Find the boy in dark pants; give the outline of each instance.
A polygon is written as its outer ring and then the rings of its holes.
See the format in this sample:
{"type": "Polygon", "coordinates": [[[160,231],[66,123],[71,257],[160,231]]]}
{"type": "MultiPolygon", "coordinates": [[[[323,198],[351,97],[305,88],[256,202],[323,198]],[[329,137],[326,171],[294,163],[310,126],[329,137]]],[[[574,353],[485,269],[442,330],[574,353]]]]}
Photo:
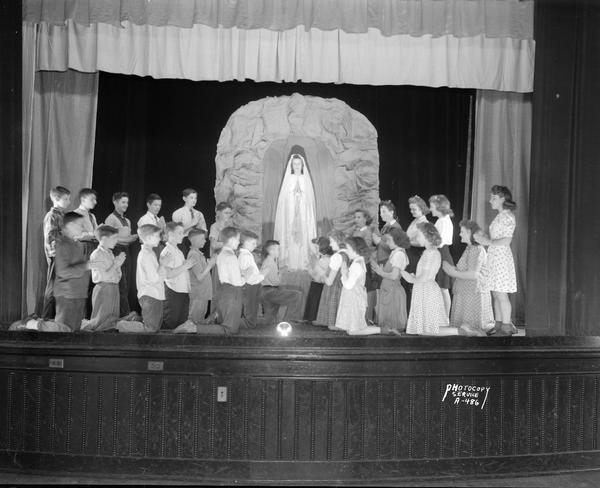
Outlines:
{"type": "Polygon", "coordinates": [[[44,247],[47,263],[47,278],[42,307],[41,316],[44,320],[49,320],[54,318],[55,312],[55,300],[53,292],[55,277],[55,267],[56,241],[60,234],[63,226],[64,213],[70,204],[70,191],[62,186],[58,186],[50,190],[50,196],[53,206],[44,218],[43,223],[44,243],[44,247]]]}
{"type": "Polygon", "coordinates": [[[258,236],[252,232],[248,231],[242,231],[240,249],[238,255],[238,261],[242,277],[245,282],[243,289],[243,308],[244,326],[251,328],[255,328],[256,326],[260,296],[261,283],[265,277],[259,271],[253,253],[257,246],[258,240],[258,236]]]}
{"type": "Polygon", "coordinates": [[[265,315],[264,321],[267,325],[276,324],[279,308],[284,305],[287,307],[284,318],[287,321],[297,321],[302,319],[301,312],[302,292],[281,286],[281,281],[278,264],[279,252],[280,246],[278,241],[272,240],[267,240],[263,247],[263,260],[261,268],[261,272],[264,276],[263,285],[261,291],[261,300],[263,304],[265,315]]]}
{"type": "Polygon", "coordinates": [[[74,240],[75,236],[81,235],[83,231],[83,216],[75,212],[70,212],[64,215],[62,235],[57,238],[55,264],[56,276],[54,286],[54,294],[56,302],[56,314],[55,321],[66,325],[74,331],[78,331],[85,316],[87,298],[90,279],[90,269],[94,266],[94,262],[88,261],[85,256],[83,244],[74,240]]]}
{"type": "Polygon", "coordinates": [[[177,247],[182,241],[184,236],[182,224],[175,222],[169,222],[166,226],[167,243],[160,255],[160,265],[166,269],[165,290],[164,315],[164,329],[173,330],[182,324],[186,322],[189,312],[189,299],[190,283],[188,270],[196,263],[193,259],[185,259],[182,251],[177,247]]]}
{"type": "Polygon", "coordinates": [[[241,275],[239,264],[235,253],[240,241],[240,235],[239,230],[233,227],[227,227],[222,230],[221,235],[224,244],[216,262],[220,284],[217,305],[217,319],[218,323],[201,325],[197,327],[197,332],[201,334],[222,335],[230,335],[238,333],[242,320],[242,311],[243,287],[245,283],[241,275]]]}
{"type": "Polygon", "coordinates": [[[125,215],[129,205],[129,195],[125,192],[118,192],[113,194],[112,199],[114,207],[114,212],[107,216],[105,220],[105,224],[116,228],[118,232],[118,239],[117,244],[114,249],[114,254],[118,255],[124,252],[125,258],[121,268],[121,277],[119,283],[119,316],[124,317],[129,315],[131,311],[128,297],[129,293],[129,280],[130,272],[129,263],[131,259],[130,246],[137,238],[137,234],[131,234],[131,221],[125,215]]]}

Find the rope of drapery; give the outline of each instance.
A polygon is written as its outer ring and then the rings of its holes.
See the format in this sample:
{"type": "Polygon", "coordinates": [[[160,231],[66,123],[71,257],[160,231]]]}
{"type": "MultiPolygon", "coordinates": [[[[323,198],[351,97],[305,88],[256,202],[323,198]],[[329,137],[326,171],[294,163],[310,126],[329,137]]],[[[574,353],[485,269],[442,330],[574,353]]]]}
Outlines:
{"type": "Polygon", "coordinates": [[[172,26],[187,28],[200,24],[212,27],[285,31],[303,25],[305,29],[342,30],[348,33],[364,33],[373,28],[378,29],[384,36],[401,35],[421,36],[428,35],[435,37],[450,35],[457,37],[471,37],[481,35],[492,38],[533,39],[533,0],[23,0],[23,18],[24,22],[63,25],[68,20],[85,25],[104,23],[119,26],[124,21],[139,25],[172,26]]]}

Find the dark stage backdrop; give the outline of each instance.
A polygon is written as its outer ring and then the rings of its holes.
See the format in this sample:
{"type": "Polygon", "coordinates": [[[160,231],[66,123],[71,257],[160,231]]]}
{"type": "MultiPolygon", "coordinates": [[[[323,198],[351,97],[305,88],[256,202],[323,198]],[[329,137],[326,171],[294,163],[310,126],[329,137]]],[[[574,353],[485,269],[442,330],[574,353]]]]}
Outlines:
{"type": "Polygon", "coordinates": [[[100,78],[93,183],[100,196],[96,214],[101,222],[112,209],[110,195],[116,191],[128,191],[133,199],[129,215],[134,222],[145,212],[144,197],[152,191],[163,196],[163,212],[166,218],[181,204],[181,190],[187,186],[199,190],[198,208],[203,212],[209,225],[214,221],[214,186],[216,145],[222,129],[233,112],[246,103],[269,96],[291,95],[295,92],[327,98],[338,98],[365,115],[377,129],[380,161],[380,194],[382,199],[392,199],[399,207],[399,220],[405,229],[412,219],[408,211],[407,198],[417,193],[426,199],[432,194],[444,192],[450,199],[456,214],[455,226],[462,217],[467,156],[470,98],[474,96],[474,90],[401,86],[370,86],[292,83],[218,82],[196,82],[184,80],[165,80],[101,73],[100,78]]]}
{"type": "Polygon", "coordinates": [[[21,18],[22,12],[20,0],[0,0],[0,57],[2,64],[0,71],[0,242],[0,324],[12,321],[20,317],[21,313],[22,240],[21,233],[21,183],[22,175],[21,126],[21,79],[22,75],[21,44],[21,18]]]}

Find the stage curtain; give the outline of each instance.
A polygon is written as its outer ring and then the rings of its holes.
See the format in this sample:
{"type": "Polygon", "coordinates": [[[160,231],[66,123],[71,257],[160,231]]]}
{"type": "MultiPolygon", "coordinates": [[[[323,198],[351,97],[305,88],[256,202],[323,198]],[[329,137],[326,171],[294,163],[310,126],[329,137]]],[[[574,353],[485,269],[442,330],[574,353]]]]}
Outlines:
{"type": "MultiPolygon", "coordinates": [[[[77,193],[82,187],[91,186],[95,136],[98,83],[98,74],[79,73],[75,71],[57,72],[35,72],[26,68],[32,60],[24,58],[23,81],[23,107],[30,107],[30,114],[24,117],[23,135],[28,146],[23,148],[23,188],[28,188],[28,194],[23,194],[23,222],[26,238],[24,252],[26,257],[24,274],[25,284],[26,313],[32,313],[39,305],[45,283],[46,262],[43,250],[42,218],[51,206],[48,194],[51,187],[61,184],[72,191],[72,207],[78,206],[77,193]],[[35,75],[34,80],[26,78],[35,75]]],[[[24,50],[23,54],[35,55],[34,50],[24,50]]]]}
{"type": "Polygon", "coordinates": [[[600,2],[577,0],[569,2],[546,0],[536,3],[536,37],[541,47],[536,64],[533,119],[530,214],[530,234],[529,238],[527,308],[528,333],[539,335],[600,335],[600,221],[598,217],[600,180],[599,154],[600,150],[600,2]]]}
{"type": "Polygon", "coordinates": [[[36,23],[64,24],[67,19],[86,25],[104,23],[119,26],[126,21],[139,25],[172,26],[189,28],[196,23],[215,28],[265,29],[283,31],[302,26],[307,30],[314,28],[326,31],[339,30],[350,33],[365,33],[370,28],[376,29],[386,36],[404,34],[415,36],[431,35],[435,37],[449,35],[460,37],[470,37],[483,34],[487,37],[508,37],[516,39],[533,39],[533,0],[259,0],[155,0],[149,1],[127,0],[25,0],[23,12],[24,20],[36,23]]]}
{"type": "Polygon", "coordinates": [[[511,246],[515,260],[518,293],[512,296],[514,319],[522,325],[525,321],[527,249],[529,198],[532,110],[531,95],[479,90],[477,94],[475,126],[474,165],[472,189],[471,216],[486,232],[489,225],[497,213],[489,206],[490,188],[496,184],[507,186],[511,191],[518,206],[516,211],[517,227],[511,246]]]}
{"type": "Polygon", "coordinates": [[[0,73],[0,233],[2,240],[0,247],[0,324],[4,325],[19,318],[21,307],[21,289],[19,284],[22,268],[22,252],[21,216],[19,209],[21,194],[21,52],[22,37],[20,12],[21,8],[20,1],[10,0],[0,0],[0,57],[4,66],[0,73]]]}
{"type": "Polygon", "coordinates": [[[66,25],[40,24],[37,70],[60,70],[73,69],[85,72],[103,71],[159,78],[181,78],[195,80],[238,80],[339,83],[382,85],[408,85],[489,89],[519,92],[531,92],[533,81],[534,41],[505,38],[433,36],[413,37],[409,35],[384,36],[376,28],[360,34],[312,29],[308,31],[301,27],[281,32],[264,29],[213,28],[198,24],[189,29],[166,26],[137,25],[124,20],[122,28],[100,23],[88,26],[67,21],[66,25]]]}

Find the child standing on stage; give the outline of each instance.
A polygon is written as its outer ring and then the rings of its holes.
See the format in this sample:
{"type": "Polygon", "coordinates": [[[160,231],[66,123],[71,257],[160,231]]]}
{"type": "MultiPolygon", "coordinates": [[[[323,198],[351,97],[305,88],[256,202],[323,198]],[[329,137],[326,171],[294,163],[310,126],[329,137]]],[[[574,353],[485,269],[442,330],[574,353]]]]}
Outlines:
{"type": "Polygon", "coordinates": [[[329,238],[325,237],[320,237],[313,240],[313,244],[316,244],[318,251],[318,258],[312,253],[309,255],[311,260],[309,272],[312,280],[309,287],[303,319],[310,323],[314,322],[317,317],[320,300],[329,268],[330,257],[333,253],[333,249],[331,248],[329,238]]]}
{"type": "Polygon", "coordinates": [[[371,251],[362,237],[348,237],[345,242],[345,248],[339,252],[346,255],[351,264],[348,267],[347,260],[342,260],[341,275],[342,288],[334,330],[344,330],[350,335],[366,335],[379,334],[381,331],[380,327],[368,326],[365,317],[367,305],[367,294],[365,286],[366,270],[365,258],[370,259],[371,251]]]}
{"type": "MultiPolygon", "coordinates": [[[[182,198],[184,202],[183,206],[172,213],[172,221],[181,224],[183,228],[183,236],[187,237],[191,228],[197,228],[207,230],[205,219],[202,213],[194,208],[197,202],[197,190],[190,188],[185,188],[182,193],[182,198]]],[[[182,247],[186,256],[189,249],[189,240],[185,239],[182,247]]]]}
{"type": "Polygon", "coordinates": [[[97,244],[94,233],[98,225],[95,217],[91,210],[93,210],[97,204],[97,192],[90,188],[82,188],[79,193],[80,205],[75,211],[84,217],[82,221],[82,233],[75,238],[84,243],[84,253],[86,257],[89,257],[95,248],[97,244]]]}
{"type": "Polygon", "coordinates": [[[433,224],[427,222],[416,225],[419,231],[417,240],[425,249],[419,260],[415,275],[402,270],[402,277],[408,282],[413,284],[411,303],[406,332],[412,334],[437,335],[446,331],[449,321],[445,308],[443,295],[436,281],[436,276],[441,265],[441,255],[438,249],[441,243],[441,236],[433,224]]]}
{"type": "Polygon", "coordinates": [[[125,259],[121,267],[121,278],[119,282],[119,315],[122,317],[126,316],[131,312],[128,295],[129,293],[129,262],[131,258],[130,249],[130,244],[137,240],[137,235],[131,233],[131,221],[125,216],[129,203],[129,195],[125,192],[118,192],[113,194],[112,199],[114,210],[105,220],[105,224],[117,229],[118,233],[117,244],[114,249],[114,254],[124,253],[125,259]]]}
{"type": "Polygon", "coordinates": [[[164,249],[164,233],[166,229],[166,223],[164,217],[158,217],[162,206],[162,199],[158,194],[152,193],[146,199],[147,213],[138,219],[137,226],[138,230],[142,225],[153,225],[159,227],[161,231],[161,238],[158,245],[154,249],[155,254],[157,255],[157,260],[160,256],[160,252],[164,249]]]}
{"type": "Polygon", "coordinates": [[[161,197],[157,194],[151,192],[146,199],[147,212],[138,220],[137,225],[137,229],[144,225],[150,224],[159,227],[163,232],[166,228],[164,217],[158,217],[162,206],[162,201],[161,197]]]}
{"type": "Polygon", "coordinates": [[[74,331],[78,331],[85,316],[87,298],[90,279],[90,270],[94,263],[88,260],[84,253],[83,244],[73,238],[82,234],[84,217],[77,212],[69,212],[64,216],[62,234],[56,240],[55,270],[56,274],[54,286],[54,295],[56,302],[56,314],[55,321],[66,325],[74,331]]]}
{"type": "Polygon", "coordinates": [[[166,269],[165,288],[164,317],[164,327],[169,330],[173,330],[187,320],[189,313],[189,301],[190,283],[188,270],[196,263],[193,259],[185,259],[183,252],[177,247],[182,241],[184,236],[184,232],[182,224],[175,222],[168,222],[166,228],[167,243],[160,255],[160,264],[166,269]]]}
{"type": "Polygon", "coordinates": [[[334,328],[335,324],[342,286],[340,274],[340,269],[342,265],[342,255],[339,253],[340,249],[340,245],[344,240],[344,234],[339,231],[331,231],[328,236],[331,247],[334,253],[330,258],[329,263],[329,268],[327,276],[325,279],[315,324],[334,328]]]}
{"type": "Polygon", "coordinates": [[[255,233],[248,231],[241,231],[241,242],[238,257],[241,275],[245,282],[243,289],[243,309],[244,325],[250,328],[256,328],[260,296],[261,284],[265,277],[260,273],[254,257],[253,252],[256,248],[258,243],[258,237],[255,233]]]}
{"type": "Polygon", "coordinates": [[[263,305],[265,313],[265,324],[270,325],[276,323],[280,306],[287,306],[283,320],[288,321],[297,321],[301,319],[301,312],[302,292],[281,286],[281,280],[278,263],[280,248],[279,242],[275,240],[267,240],[263,247],[263,261],[261,267],[261,272],[264,276],[263,285],[261,289],[261,301],[263,305]]]}
{"type": "Polygon", "coordinates": [[[50,190],[50,196],[53,206],[43,219],[44,247],[47,263],[47,280],[43,300],[41,316],[45,321],[54,318],[55,312],[55,301],[53,293],[55,274],[56,241],[60,234],[63,223],[64,214],[70,203],[70,191],[62,186],[58,186],[50,190]]]}
{"type": "MultiPolygon", "coordinates": [[[[209,239],[210,243],[209,254],[210,257],[216,256],[220,251],[224,244],[221,238],[221,233],[225,227],[230,226],[233,212],[232,206],[226,202],[221,202],[216,205],[216,221],[210,226],[209,239]]],[[[218,277],[218,271],[217,267],[214,267],[212,272],[213,294],[213,299],[211,305],[211,314],[217,310],[217,300],[219,293],[220,281],[218,277]]]]}
{"type": "Polygon", "coordinates": [[[382,282],[377,297],[377,316],[379,325],[388,327],[398,332],[402,332],[406,330],[407,314],[406,293],[400,281],[402,271],[406,269],[408,262],[406,250],[410,245],[410,241],[406,233],[398,228],[390,228],[382,237],[387,246],[391,251],[385,266],[374,264],[373,269],[375,273],[382,277],[382,282]]]}
{"type": "Polygon", "coordinates": [[[477,242],[488,247],[487,262],[485,266],[487,287],[492,293],[495,319],[495,328],[490,332],[500,336],[510,336],[518,331],[511,320],[512,310],[510,300],[508,295],[517,291],[516,275],[513,255],[510,246],[516,226],[516,219],[514,212],[516,205],[508,188],[504,186],[494,185],[491,190],[489,203],[498,213],[489,227],[489,238],[478,232],[474,237],[477,242]]]}
{"type": "Polygon", "coordinates": [[[165,299],[165,290],[164,281],[166,277],[166,270],[160,266],[154,250],[160,241],[161,229],[157,226],[150,224],[144,224],[137,229],[139,238],[142,244],[137,260],[136,278],[137,294],[141,308],[143,324],[132,322],[119,323],[117,328],[121,332],[143,332],[150,333],[157,332],[161,327],[163,319],[163,303],[165,299]]]}
{"type": "MultiPolygon", "coordinates": [[[[431,196],[429,200],[432,215],[437,218],[435,225],[441,239],[440,248],[441,258],[442,262],[447,262],[450,266],[454,266],[454,262],[450,252],[450,246],[452,245],[454,228],[451,218],[454,214],[451,208],[450,202],[446,196],[441,194],[431,196]]],[[[437,275],[436,280],[443,294],[444,304],[447,315],[449,316],[451,308],[451,300],[449,291],[452,286],[452,281],[450,276],[440,267],[437,275]]]]}
{"type": "Polygon", "coordinates": [[[119,239],[118,229],[108,225],[100,225],[96,230],[96,237],[99,243],[97,249],[92,252],[91,259],[95,264],[91,271],[92,281],[97,285],[93,288],[92,299],[92,312],[90,320],[82,320],[81,330],[90,331],[101,331],[114,328],[119,317],[119,284],[122,272],[122,266],[126,259],[126,255],[123,251],[115,257],[113,251],[119,239]]]}

